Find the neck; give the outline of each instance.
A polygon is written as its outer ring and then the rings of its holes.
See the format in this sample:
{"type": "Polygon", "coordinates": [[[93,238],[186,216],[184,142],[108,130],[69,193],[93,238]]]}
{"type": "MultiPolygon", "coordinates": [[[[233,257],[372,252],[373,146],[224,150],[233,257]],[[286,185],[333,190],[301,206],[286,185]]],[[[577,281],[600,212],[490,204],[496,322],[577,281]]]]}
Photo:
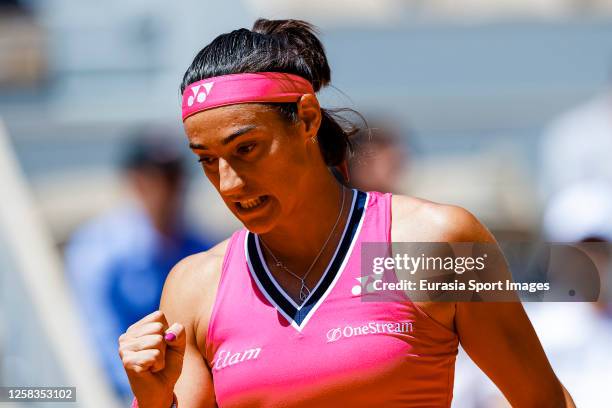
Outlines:
{"type": "Polygon", "coordinates": [[[260,236],[267,246],[277,258],[299,275],[305,273],[324,245],[326,246],[320,259],[325,259],[330,248],[334,248],[341,236],[351,204],[352,195],[350,190],[343,187],[330,174],[322,184],[320,180],[305,194],[301,194],[302,197],[310,197],[297,203],[285,222],[281,222],[271,231],[260,236]],[[344,207],[340,214],[344,194],[344,207]]]}

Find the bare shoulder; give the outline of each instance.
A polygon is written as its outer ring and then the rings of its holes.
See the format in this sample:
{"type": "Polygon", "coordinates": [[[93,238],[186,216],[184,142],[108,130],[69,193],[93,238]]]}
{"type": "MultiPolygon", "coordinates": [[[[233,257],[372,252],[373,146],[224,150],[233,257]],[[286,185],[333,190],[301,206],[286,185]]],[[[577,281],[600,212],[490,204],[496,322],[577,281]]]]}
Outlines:
{"type": "Polygon", "coordinates": [[[396,242],[406,241],[419,242],[493,242],[494,240],[491,234],[471,212],[459,206],[438,203],[420,198],[401,195],[393,195],[392,200],[392,240],[396,242]]]}
{"type": "MultiPolygon", "coordinates": [[[[392,229],[391,234],[393,242],[494,242],[492,235],[478,220],[475,216],[462,207],[438,203],[410,196],[394,195],[392,199],[392,229]]],[[[452,302],[414,302],[418,307],[431,318],[451,331],[456,331],[455,322],[456,304],[452,302]]]]}
{"type": "Polygon", "coordinates": [[[169,319],[180,322],[186,326],[190,326],[196,335],[198,346],[201,342],[200,333],[206,333],[209,319],[216,295],[226,249],[229,243],[229,238],[206,251],[191,255],[183,259],[175,265],[166,279],[162,295],[160,306],[169,319]]]}
{"type": "Polygon", "coordinates": [[[175,265],[168,275],[164,288],[163,300],[172,301],[176,298],[180,298],[184,301],[194,297],[200,297],[209,291],[215,289],[210,286],[219,279],[224,256],[229,240],[229,239],[218,244],[212,248],[206,251],[191,255],[183,259],[175,265]]]}

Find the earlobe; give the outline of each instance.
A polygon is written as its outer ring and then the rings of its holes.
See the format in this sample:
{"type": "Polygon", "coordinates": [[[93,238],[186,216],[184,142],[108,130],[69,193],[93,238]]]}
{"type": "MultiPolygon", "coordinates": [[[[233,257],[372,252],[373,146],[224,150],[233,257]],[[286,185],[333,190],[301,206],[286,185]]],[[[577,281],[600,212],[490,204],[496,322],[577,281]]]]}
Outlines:
{"type": "Polygon", "coordinates": [[[316,141],[316,137],[321,123],[321,109],[318,100],[314,94],[304,94],[297,103],[299,120],[304,124],[304,137],[313,141],[316,141]]]}

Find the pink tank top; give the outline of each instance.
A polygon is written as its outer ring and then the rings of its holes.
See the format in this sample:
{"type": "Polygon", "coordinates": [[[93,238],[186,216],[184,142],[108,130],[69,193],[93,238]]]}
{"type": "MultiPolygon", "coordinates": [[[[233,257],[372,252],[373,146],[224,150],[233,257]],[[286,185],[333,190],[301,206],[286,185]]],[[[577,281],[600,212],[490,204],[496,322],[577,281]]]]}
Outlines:
{"type": "Polygon", "coordinates": [[[456,334],[432,319],[410,301],[384,302],[363,302],[360,298],[360,246],[362,242],[389,242],[391,229],[391,195],[374,192],[365,193],[354,190],[350,216],[334,256],[316,287],[301,307],[292,300],[275,281],[265,264],[257,236],[243,229],[233,235],[228,246],[207,335],[206,358],[211,370],[217,404],[221,407],[450,407],[458,342],[456,334]]]}

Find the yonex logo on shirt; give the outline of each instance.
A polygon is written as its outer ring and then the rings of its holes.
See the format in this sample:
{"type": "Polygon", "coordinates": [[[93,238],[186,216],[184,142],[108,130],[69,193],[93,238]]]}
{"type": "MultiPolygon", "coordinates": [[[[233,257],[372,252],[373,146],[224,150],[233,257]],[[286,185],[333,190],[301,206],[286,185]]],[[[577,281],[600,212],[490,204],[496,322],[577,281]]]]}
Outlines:
{"type": "Polygon", "coordinates": [[[352,287],[351,292],[353,296],[358,296],[361,294],[362,290],[362,283],[363,277],[359,277],[354,279],[357,280],[358,284],[352,287]]]}
{"type": "Polygon", "coordinates": [[[190,108],[196,100],[198,103],[203,103],[206,99],[210,92],[215,82],[209,82],[191,87],[190,89],[193,94],[188,97],[187,104],[190,108]]]}
{"type": "Polygon", "coordinates": [[[326,337],[328,343],[337,341],[343,338],[347,338],[364,335],[383,333],[413,333],[413,322],[386,323],[370,322],[360,326],[352,326],[348,325],[343,327],[332,328],[327,332],[326,337]]]}
{"type": "Polygon", "coordinates": [[[241,352],[237,352],[233,353],[229,350],[220,350],[217,355],[217,356],[213,362],[213,370],[217,371],[230,366],[241,363],[248,360],[253,360],[258,358],[262,348],[251,348],[241,352]]]}

